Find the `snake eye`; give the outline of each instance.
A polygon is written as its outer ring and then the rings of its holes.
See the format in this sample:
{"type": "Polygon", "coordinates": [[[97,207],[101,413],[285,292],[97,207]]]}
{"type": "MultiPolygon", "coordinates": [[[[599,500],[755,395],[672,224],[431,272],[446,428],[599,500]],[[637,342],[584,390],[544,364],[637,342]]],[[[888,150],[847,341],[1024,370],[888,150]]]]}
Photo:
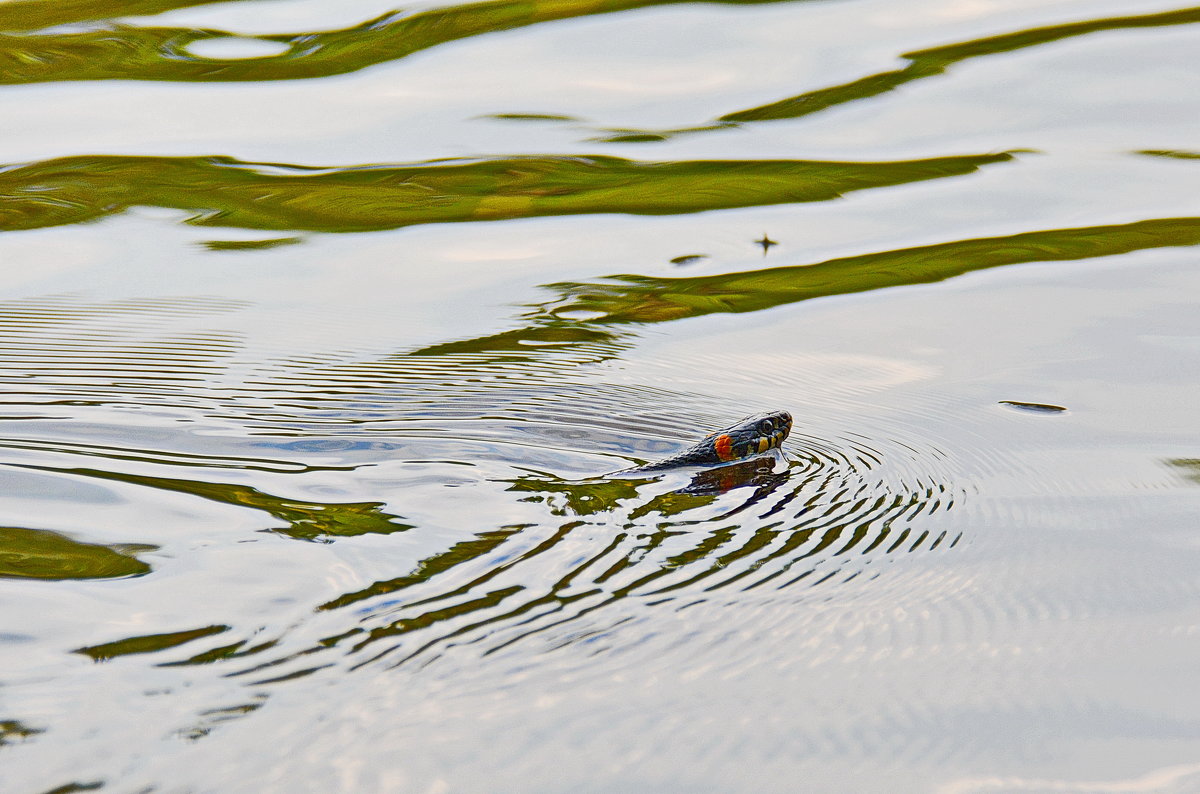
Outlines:
{"type": "Polygon", "coordinates": [[[764,435],[770,435],[774,430],[773,423],[769,420],[765,419],[759,422],[758,428],[759,432],[764,435]]]}

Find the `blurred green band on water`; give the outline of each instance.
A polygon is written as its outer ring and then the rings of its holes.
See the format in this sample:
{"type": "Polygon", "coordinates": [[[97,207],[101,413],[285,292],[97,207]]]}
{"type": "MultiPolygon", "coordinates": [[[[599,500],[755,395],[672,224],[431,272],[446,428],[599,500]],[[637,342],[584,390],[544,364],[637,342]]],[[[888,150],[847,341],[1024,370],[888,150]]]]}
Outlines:
{"type": "Polygon", "coordinates": [[[900,57],[910,62],[904,68],[870,75],[851,82],[810,91],[775,102],[722,115],[714,122],[668,130],[620,129],[596,140],[607,142],[642,142],[667,140],[676,135],[708,131],[743,123],[799,118],[850,102],[873,97],[892,91],[910,82],[943,74],[952,65],[971,58],[999,54],[1097,32],[1180,25],[1200,22],[1200,8],[1193,7],[1168,12],[1097,19],[1024,30],[907,53],[900,57]]]}
{"type": "MultiPolygon", "coordinates": [[[[145,27],[113,24],[102,29],[29,35],[0,35],[0,83],[111,79],[178,81],[261,81],[317,78],[354,72],[369,66],[398,59],[447,42],[543,22],[673,4],[682,0],[492,0],[429,10],[406,16],[399,10],[345,29],[248,37],[288,46],[287,50],[277,55],[249,58],[207,58],[188,52],[187,46],[208,40],[241,37],[230,31],[172,27],[145,27]]],[[[149,13],[197,4],[181,0],[166,2],[142,1],[133,8],[115,7],[105,14],[98,3],[81,3],[58,12],[47,3],[22,3],[21,9],[0,12],[0,30],[23,31],[39,30],[46,25],[149,13]]],[[[780,0],[716,0],[723,3],[749,5],[780,0]]]]}
{"type": "MultiPolygon", "coordinates": [[[[384,512],[385,504],[380,502],[346,503],[320,503],[276,496],[250,486],[227,483],[162,477],[84,468],[62,469],[46,466],[14,464],[24,468],[127,483],[153,489],[187,494],[214,502],[259,510],[285,523],[283,527],[273,527],[268,531],[300,540],[326,541],[334,537],[349,537],[367,534],[388,534],[412,529],[412,525],[400,522],[397,517],[384,512]]],[[[138,572],[147,572],[150,568],[135,560],[130,561],[144,568],[138,572]]],[[[4,541],[4,532],[12,531],[0,529],[0,544],[4,541]]],[[[5,549],[0,545],[0,556],[5,549]]]]}
{"type": "Polygon", "coordinates": [[[654,323],[710,314],[751,312],[808,299],[939,281],[979,270],[1023,263],[1077,260],[1117,255],[1150,248],[1200,245],[1200,218],[1152,219],[1125,224],[1028,232],[999,237],[971,239],[835,259],[819,263],[687,278],[662,278],[633,275],[616,276],[606,282],[550,284],[561,296],[545,309],[547,319],[559,321],[563,312],[586,312],[598,315],[587,324],[654,323]]]}
{"type": "Polygon", "coordinates": [[[131,552],[150,550],[153,546],[110,546],[81,542],[59,533],[46,530],[12,527],[0,527],[0,578],[16,578],[56,580],[111,578],[142,575],[150,572],[150,566],[134,557],[131,552]]]}
{"type": "Polygon", "coordinates": [[[622,335],[611,326],[667,322],[710,314],[751,312],[817,298],[940,281],[975,271],[1015,264],[1077,260],[1113,256],[1147,249],[1200,244],[1200,218],[1168,218],[1113,225],[1026,232],[1001,237],[979,238],[828,260],[824,262],[686,278],[619,275],[595,282],[574,282],[546,285],[558,296],[524,315],[532,323],[527,327],[478,338],[451,342],[410,351],[413,356],[451,355],[520,349],[522,339],[538,339],[550,333],[562,344],[593,344],[598,341],[616,341],[622,335]]]}
{"type": "Polygon", "coordinates": [[[110,0],[9,0],[0,4],[0,31],[33,31],[63,25],[141,15],[151,15],[182,8],[210,4],[216,0],[123,0],[118,4],[110,0]]]}
{"type": "MultiPolygon", "coordinates": [[[[0,83],[114,79],[181,81],[259,81],[314,78],[349,73],[455,40],[557,20],[673,4],[680,0],[493,0],[429,10],[406,16],[399,10],[345,29],[291,34],[270,34],[250,38],[284,45],[289,49],[276,55],[245,58],[210,58],[187,51],[189,45],[213,39],[245,38],[229,31],[189,28],[110,25],[102,29],[29,35],[0,34],[0,83]]],[[[940,74],[951,64],[973,57],[1002,53],[1099,31],[1200,22],[1200,7],[1158,13],[1105,18],[1025,30],[908,53],[909,66],[723,116],[718,121],[728,123],[800,117],[842,103],[881,94],[913,80],[940,74]]],[[[46,0],[25,0],[0,5],[0,30],[26,32],[64,24],[159,12],[201,4],[195,0],[139,0],[116,7],[98,2],[51,3],[46,0]]],[[[676,133],[715,128],[706,126],[661,132],[617,131],[611,141],[662,139],[676,133]]],[[[718,0],[728,4],[753,5],[781,0],[718,0]]]]}
{"type": "Polygon", "coordinates": [[[390,229],[414,224],[496,220],[570,214],[615,213],[666,215],[729,208],[836,199],[847,192],[972,173],[982,166],[1014,159],[1010,152],[889,162],[827,162],[796,160],[644,162],[601,156],[538,156],[436,161],[412,165],[375,165],[326,169],[244,162],[226,157],[75,156],[0,168],[0,230],[21,230],[92,221],[137,206],[155,206],[193,213],[190,224],[276,230],[348,232],[390,229]]]}
{"type": "Polygon", "coordinates": [[[1031,29],[907,53],[901,56],[911,63],[903,69],[872,75],[850,83],[809,92],[774,103],[724,115],[719,121],[739,122],[795,118],[855,99],[869,98],[892,90],[908,82],[942,73],[953,64],[972,58],[1005,53],[1020,49],[1096,32],[1186,24],[1200,22],[1200,8],[1190,8],[1154,14],[1114,17],[1031,29]]]}
{"type": "Polygon", "coordinates": [[[99,645],[77,648],[75,652],[91,657],[94,661],[103,661],[120,656],[151,653],[179,646],[192,641],[228,631],[230,626],[217,624],[190,630],[158,634],[137,636],[99,645]]]}

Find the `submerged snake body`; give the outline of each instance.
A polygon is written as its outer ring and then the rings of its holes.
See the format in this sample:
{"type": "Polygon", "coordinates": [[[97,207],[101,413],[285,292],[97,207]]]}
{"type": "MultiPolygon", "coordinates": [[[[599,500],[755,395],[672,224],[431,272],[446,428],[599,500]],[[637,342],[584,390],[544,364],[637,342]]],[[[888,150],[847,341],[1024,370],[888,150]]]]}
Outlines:
{"type": "Polygon", "coordinates": [[[664,460],[612,473],[624,476],[645,473],[652,474],[675,468],[702,466],[717,466],[747,460],[779,448],[792,428],[792,417],[787,411],[774,411],[749,416],[727,428],[710,434],[697,444],[664,460]]]}

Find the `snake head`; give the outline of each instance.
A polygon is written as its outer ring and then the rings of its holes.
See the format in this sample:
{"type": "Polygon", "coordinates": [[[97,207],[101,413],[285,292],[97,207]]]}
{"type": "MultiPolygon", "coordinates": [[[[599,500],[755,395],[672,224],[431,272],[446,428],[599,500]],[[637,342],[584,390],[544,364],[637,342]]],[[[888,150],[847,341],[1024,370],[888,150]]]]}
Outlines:
{"type": "Polygon", "coordinates": [[[790,432],[793,421],[791,415],[785,411],[772,411],[753,415],[745,418],[725,429],[712,434],[706,440],[710,439],[717,458],[723,462],[739,460],[755,456],[779,447],[790,432]]]}
{"type": "Polygon", "coordinates": [[[746,460],[778,448],[790,432],[792,425],[791,415],[785,411],[774,411],[752,415],[722,430],[709,434],[700,442],[671,457],[659,461],[612,473],[613,476],[633,476],[649,473],[656,473],[675,468],[699,466],[721,466],[727,463],[746,460]]]}

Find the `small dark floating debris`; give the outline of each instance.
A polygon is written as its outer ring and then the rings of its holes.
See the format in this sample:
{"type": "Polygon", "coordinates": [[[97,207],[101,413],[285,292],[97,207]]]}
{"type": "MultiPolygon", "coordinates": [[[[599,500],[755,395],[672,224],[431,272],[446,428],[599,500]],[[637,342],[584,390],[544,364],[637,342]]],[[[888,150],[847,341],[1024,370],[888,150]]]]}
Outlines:
{"type": "Polygon", "coordinates": [[[480,117],[481,118],[509,121],[527,121],[566,122],[577,122],[583,120],[569,115],[546,113],[495,113],[493,114],[486,114],[480,117]]]}
{"type": "Polygon", "coordinates": [[[635,143],[662,142],[668,140],[668,136],[662,133],[646,132],[617,132],[608,136],[590,139],[594,141],[610,143],[635,143]]]}
{"type": "Polygon", "coordinates": [[[1200,152],[1196,152],[1177,150],[1139,150],[1136,154],[1159,157],[1188,160],[1195,159],[1200,159],[1200,152]]]}
{"type": "Polygon", "coordinates": [[[218,240],[205,241],[201,244],[210,251],[260,250],[301,243],[302,239],[298,237],[285,237],[261,240],[224,241],[218,240]]]}
{"type": "Polygon", "coordinates": [[[762,246],[764,256],[768,253],[770,248],[773,246],[779,245],[778,241],[772,240],[765,232],[761,239],[754,241],[756,245],[762,246]]]}
{"type": "Polygon", "coordinates": [[[1021,410],[1039,413],[1059,413],[1066,412],[1068,409],[1064,407],[1050,404],[1045,404],[1028,402],[1004,400],[999,403],[1005,405],[1021,410]]]}
{"type": "Polygon", "coordinates": [[[670,263],[679,266],[683,266],[693,264],[703,259],[708,258],[708,255],[702,254],[690,254],[676,257],[671,259],[670,263]]]}

